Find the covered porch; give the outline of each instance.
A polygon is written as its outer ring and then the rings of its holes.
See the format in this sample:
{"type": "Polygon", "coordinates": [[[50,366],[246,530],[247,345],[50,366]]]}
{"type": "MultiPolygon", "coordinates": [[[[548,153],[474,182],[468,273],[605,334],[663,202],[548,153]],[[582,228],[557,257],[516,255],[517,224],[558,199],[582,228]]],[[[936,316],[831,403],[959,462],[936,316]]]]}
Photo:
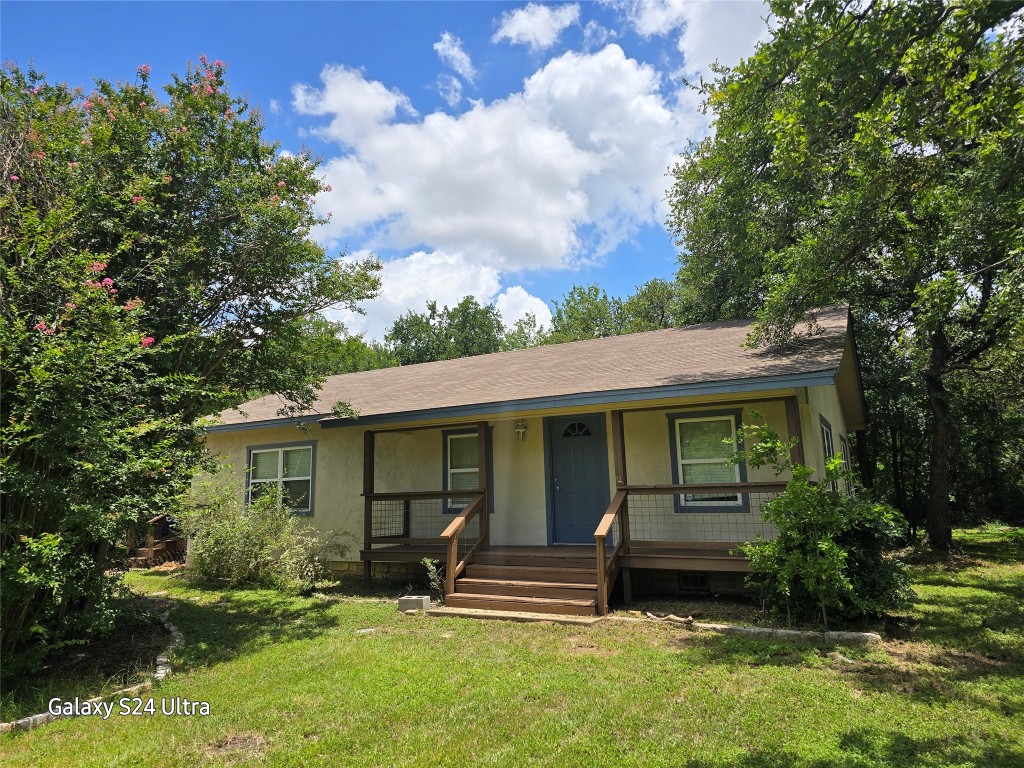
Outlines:
{"type": "MultiPolygon", "coordinates": [[[[745,573],[750,570],[746,558],[735,552],[737,545],[759,534],[769,537],[775,532],[759,518],[763,504],[785,488],[785,482],[739,482],[630,484],[628,475],[625,415],[649,411],[669,411],[671,405],[594,413],[607,424],[606,469],[613,470],[597,514],[586,524],[586,543],[561,544],[555,537],[552,510],[548,509],[548,544],[514,544],[504,534],[495,539],[491,513],[508,514],[503,508],[494,509],[492,421],[365,430],[363,446],[364,533],[361,554],[365,579],[371,579],[372,563],[417,563],[426,558],[436,559],[445,568],[447,603],[452,606],[590,615],[607,613],[610,594],[620,578],[624,601],[632,601],[631,569],[646,569],[701,573],[745,573]],[[462,487],[433,490],[378,491],[376,467],[381,438],[389,432],[453,429],[474,434],[479,461],[475,487],[462,487]],[[727,498],[742,515],[724,514],[700,503],[727,498]]],[[[504,479],[505,484],[544,485],[543,498],[553,499],[561,484],[551,465],[558,446],[552,448],[545,417],[544,477],[533,474],[504,479]]],[[[791,436],[800,434],[799,404],[795,395],[776,399],[791,436]]],[[[504,488],[498,499],[509,498],[510,489],[504,488]]]]}

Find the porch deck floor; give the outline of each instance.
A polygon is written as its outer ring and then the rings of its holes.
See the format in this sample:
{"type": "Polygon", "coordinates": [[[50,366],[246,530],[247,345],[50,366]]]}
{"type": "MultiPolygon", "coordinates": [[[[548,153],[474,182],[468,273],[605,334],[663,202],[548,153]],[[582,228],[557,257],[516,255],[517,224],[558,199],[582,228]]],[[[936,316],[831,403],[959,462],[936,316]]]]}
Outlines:
{"type": "MultiPolygon", "coordinates": [[[[629,554],[623,554],[622,567],[664,570],[735,572],[745,573],[750,571],[748,559],[741,554],[732,554],[739,542],[656,542],[632,541],[629,554]]],[[[578,562],[596,557],[596,547],[592,544],[542,546],[494,545],[478,553],[478,559],[514,559],[525,558],[564,559],[578,562]]],[[[361,550],[360,557],[362,561],[385,562],[418,562],[427,557],[442,560],[446,557],[446,550],[443,544],[396,544],[375,547],[371,550],[361,550]]]]}

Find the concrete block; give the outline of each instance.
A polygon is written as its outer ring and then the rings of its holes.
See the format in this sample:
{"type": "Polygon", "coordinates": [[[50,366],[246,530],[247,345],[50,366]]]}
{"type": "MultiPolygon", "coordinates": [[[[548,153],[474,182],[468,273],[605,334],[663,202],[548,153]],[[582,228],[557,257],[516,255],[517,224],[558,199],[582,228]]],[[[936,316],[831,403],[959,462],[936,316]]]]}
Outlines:
{"type": "Polygon", "coordinates": [[[431,605],[431,601],[429,596],[406,596],[399,598],[398,605],[399,611],[405,612],[410,610],[417,611],[424,611],[430,609],[431,605]]]}

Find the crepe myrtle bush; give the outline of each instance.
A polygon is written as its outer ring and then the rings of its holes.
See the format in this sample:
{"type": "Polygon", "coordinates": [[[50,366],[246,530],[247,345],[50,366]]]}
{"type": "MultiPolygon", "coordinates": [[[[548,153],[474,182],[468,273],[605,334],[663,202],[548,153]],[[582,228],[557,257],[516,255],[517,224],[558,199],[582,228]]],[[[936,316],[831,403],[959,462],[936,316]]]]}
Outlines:
{"type": "Polygon", "coordinates": [[[738,437],[747,448],[737,452],[733,460],[755,467],[771,466],[776,475],[791,474],[785,491],[765,504],[761,515],[778,530],[773,539],[758,538],[739,547],[748,557],[753,572],[747,582],[758,590],[770,609],[786,615],[788,620],[821,620],[827,630],[830,618],[853,620],[876,617],[907,605],[913,596],[902,564],[889,555],[905,536],[906,522],[896,509],[870,498],[852,473],[845,469],[841,453],[828,461],[823,476],[813,481],[814,469],[791,462],[790,451],[797,438],[786,441],[755,412],[752,417],[759,422],[741,427],[738,437]]]}
{"type": "Polygon", "coordinates": [[[330,191],[309,154],[287,155],[263,139],[261,117],[227,89],[225,64],[203,58],[161,89],[151,87],[149,66],[140,66],[132,82],[98,81],[90,92],[46,81],[42,73],[8,64],[0,72],[0,349],[3,517],[0,525],[3,675],[65,643],[79,642],[111,626],[115,591],[128,554],[119,546],[132,524],[172,509],[204,459],[201,419],[260,394],[280,393],[284,410],[308,408],[324,376],[311,353],[333,327],[307,321],[324,308],[353,308],[379,290],[378,263],[328,256],[309,234],[327,219],[314,209],[316,195],[330,191]]]}

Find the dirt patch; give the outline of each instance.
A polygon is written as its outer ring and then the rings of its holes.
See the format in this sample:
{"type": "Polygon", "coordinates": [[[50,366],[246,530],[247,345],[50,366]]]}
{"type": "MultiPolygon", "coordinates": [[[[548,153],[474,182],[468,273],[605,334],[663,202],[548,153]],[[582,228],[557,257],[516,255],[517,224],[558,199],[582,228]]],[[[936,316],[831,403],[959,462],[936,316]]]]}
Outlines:
{"type": "Polygon", "coordinates": [[[231,762],[258,756],[265,754],[267,747],[267,741],[263,735],[254,731],[241,732],[232,734],[208,745],[203,749],[207,756],[226,758],[231,762]]]}

